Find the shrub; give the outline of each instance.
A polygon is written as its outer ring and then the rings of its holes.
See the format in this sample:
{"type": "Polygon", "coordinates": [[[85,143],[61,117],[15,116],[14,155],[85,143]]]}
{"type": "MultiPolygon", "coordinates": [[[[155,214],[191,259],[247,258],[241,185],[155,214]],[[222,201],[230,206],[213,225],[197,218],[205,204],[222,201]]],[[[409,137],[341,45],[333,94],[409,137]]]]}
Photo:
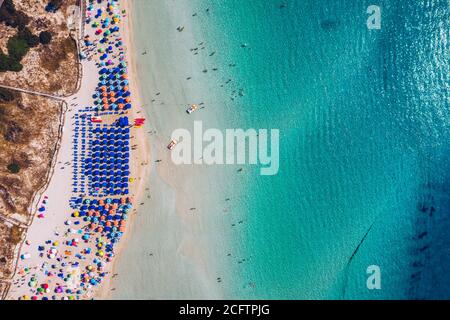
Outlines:
{"type": "Polygon", "coordinates": [[[12,14],[14,14],[16,11],[13,1],[14,0],[6,0],[3,2],[2,9],[4,9],[8,12],[12,14]]]}
{"type": "Polygon", "coordinates": [[[19,62],[17,60],[11,59],[10,60],[9,71],[15,72],[19,72],[23,69],[23,65],[19,62]]]}
{"type": "Polygon", "coordinates": [[[17,62],[20,62],[24,56],[25,56],[29,49],[29,47],[26,41],[17,36],[16,36],[9,38],[7,45],[9,56],[17,62]]]}
{"type": "Polygon", "coordinates": [[[5,0],[3,4],[0,8],[0,22],[4,22],[7,26],[10,26],[14,28],[25,28],[25,26],[29,23],[30,19],[26,14],[20,11],[17,11],[12,0],[5,0]]]}
{"type": "Polygon", "coordinates": [[[20,62],[9,56],[4,54],[5,53],[0,52],[0,72],[12,71],[17,72],[21,71],[23,67],[20,63],[20,62]]]}
{"type": "Polygon", "coordinates": [[[19,173],[20,169],[20,167],[17,163],[13,162],[14,163],[10,163],[7,167],[7,169],[8,169],[10,173],[15,173],[13,174],[19,173]]]}
{"type": "Polygon", "coordinates": [[[4,72],[9,70],[9,60],[10,60],[8,56],[1,52],[0,53],[0,72],[4,72]]]}
{"type": "Polygon", "coordinates": [[[4,4],[0,6],[0,22],[6,22],[10,21],[15,14],[16,14],[16,10],[14,4],[12,0],[6,0],[2,3],[4,4]]]}
{"type": "Polygon", "coordinates": [[[46,45],[50,43],[52,39],[52,34],[50,32],[46,31],[42,31],[39,35],[39,40],[41,44],[46,45]]]}
{"type": "Polygon", "coordinates": [[[18,31],[18,37],[26,41],[27,45],[30,47],[34,47],[38,45],[40,41],[40,38],[37,36],[32,34],[32,32],[26,27],[18,31]]]}
{"type": "Polygon", "coordinates": [[[10,102],[16,99],[15,94],[11,91],[7,89],[1,88],[0,89],[0,102],[10,102]]]}
{"type": "Polygon", "coordinates": [[[61,6],[63,2],[63,0],[50,0],[45,9],[46,11],[51,12],[56,12],[61,6]]]}

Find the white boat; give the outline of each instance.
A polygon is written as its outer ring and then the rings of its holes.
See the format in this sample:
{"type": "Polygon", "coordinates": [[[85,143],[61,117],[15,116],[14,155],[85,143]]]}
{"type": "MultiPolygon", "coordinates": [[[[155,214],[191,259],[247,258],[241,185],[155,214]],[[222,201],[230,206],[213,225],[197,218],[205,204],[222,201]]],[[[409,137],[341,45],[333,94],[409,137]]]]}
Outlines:
{"type": "Polygon", "coordinates": [[[194,104],[193,104],[185,111],[189,114],[190,114],[194,112],[194,111],[198,109],[198,105],[194,104]]]}
{"type": "Polygon", "coordinates": [[[173,148],[177,145],[178,141],[174,139],[173,138],[167,147],[169,150],[173,150],[173,148]]]}

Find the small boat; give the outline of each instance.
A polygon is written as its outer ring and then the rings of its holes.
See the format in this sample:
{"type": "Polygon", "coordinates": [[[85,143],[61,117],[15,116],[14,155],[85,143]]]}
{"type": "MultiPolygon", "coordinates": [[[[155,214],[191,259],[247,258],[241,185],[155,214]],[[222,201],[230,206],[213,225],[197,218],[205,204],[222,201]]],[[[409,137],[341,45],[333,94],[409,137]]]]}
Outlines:
{"type": "Polygon", "coordinates": [[[102,123],[102,118],[100,117],[95,116],[91,118],[91,122],[96,123],[102,123]]]}
{"type": "Polygon", "coordinates": [[[169,150],[173,150],[173,148],[177,145],[178,141],[174,139],[173,138],[167,147],[169,150]]]}
{"type": "Polygon", "coordinates": [[[189,114],[190,114],[197,110],[198,109],[198,105],[194,104],[193,104],[185,111],[189,114]]]}

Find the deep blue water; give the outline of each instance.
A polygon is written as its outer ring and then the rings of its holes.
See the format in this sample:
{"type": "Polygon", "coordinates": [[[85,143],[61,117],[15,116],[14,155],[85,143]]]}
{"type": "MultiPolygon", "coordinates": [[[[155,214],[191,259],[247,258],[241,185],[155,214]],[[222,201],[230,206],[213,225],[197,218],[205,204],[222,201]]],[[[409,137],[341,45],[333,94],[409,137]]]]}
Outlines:
{"type": "Polygon", "coordinates": [[[248,200],[241,209],[248,223],[236,242],[241,255],[248,258],[246,262],[234,266],[237,277],[229,296],[241,298],[322,298],[340,299],[370,298],[450,298],[450,279],[445,275],[450,264],[449,205],[449,99],[448,9],[446,1],[280,1],[199,1],[200,5],[192,10],[199,12],[199,24],[208,26],[208,41],[213,42],[218,54],[205,60],[206,67],[219,66],[224,69],[220,83],[227,98],[219,107],[230,119],[225,127],[279,128],[281,133],[280,173],[273,177],[259,176],[255,170],[248,170],[243,180],[248,184],[248,200]],[[382,26],[380,30],[368,30],[366,9],[372,3],[382,8],[382,26]],[[382,290],[368,290],[366,268],[373,263],[381,268],[382,290]],[[228,77],[234,81],[224,85],[228,77]]]}

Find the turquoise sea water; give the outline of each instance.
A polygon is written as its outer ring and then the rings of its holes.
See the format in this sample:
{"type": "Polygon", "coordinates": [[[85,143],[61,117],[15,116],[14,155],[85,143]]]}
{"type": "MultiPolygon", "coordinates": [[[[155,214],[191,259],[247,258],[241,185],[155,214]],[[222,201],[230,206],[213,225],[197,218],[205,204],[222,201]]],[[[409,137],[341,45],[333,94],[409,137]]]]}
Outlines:
{"type": "MultiPolygon", "coordinates": [[[[209,84],[204,97],[208,112],[219,113],[222,128],[275,128],[280,130],[280,170],[277,176],[259,176],[257,167],[249,167],[237,174],[246,194],[233,207],[246,222],[230,232],[233,250],[246,261],[224,260],[223,265],[233,276],[224,289],[224,296],[229,298],[312,299],[450,298],[450,279],[446,275],[450,264],[449,169],[449,96],[448,1],[399,1],[237,0],[215,1],[166,1],[166,7],[182,5],[192,10],[184,15],[194,27],[197,40],[205,42],[205,50],[192,57],[206,69],[209,84]],[[368,30],[366,9],[371,3],[382,8],[382,30],[368,30]],[[368,290],[366,268],[370,265],[380,265],[382,290],[368,290]]],[[[145,25],[144,17],[158,24],[159,13],[146,12],[135,25],[145,25]]],[[[137,0],[134,7],[143,10],[152,8],[137,0]]],[[[160,30],[170,38],[175,30],[160,30]]],[[[190,49],[173,47],[173,51],[190,49]]],[[[153,121],[170,121],[163,117],[153,121]]]]}

